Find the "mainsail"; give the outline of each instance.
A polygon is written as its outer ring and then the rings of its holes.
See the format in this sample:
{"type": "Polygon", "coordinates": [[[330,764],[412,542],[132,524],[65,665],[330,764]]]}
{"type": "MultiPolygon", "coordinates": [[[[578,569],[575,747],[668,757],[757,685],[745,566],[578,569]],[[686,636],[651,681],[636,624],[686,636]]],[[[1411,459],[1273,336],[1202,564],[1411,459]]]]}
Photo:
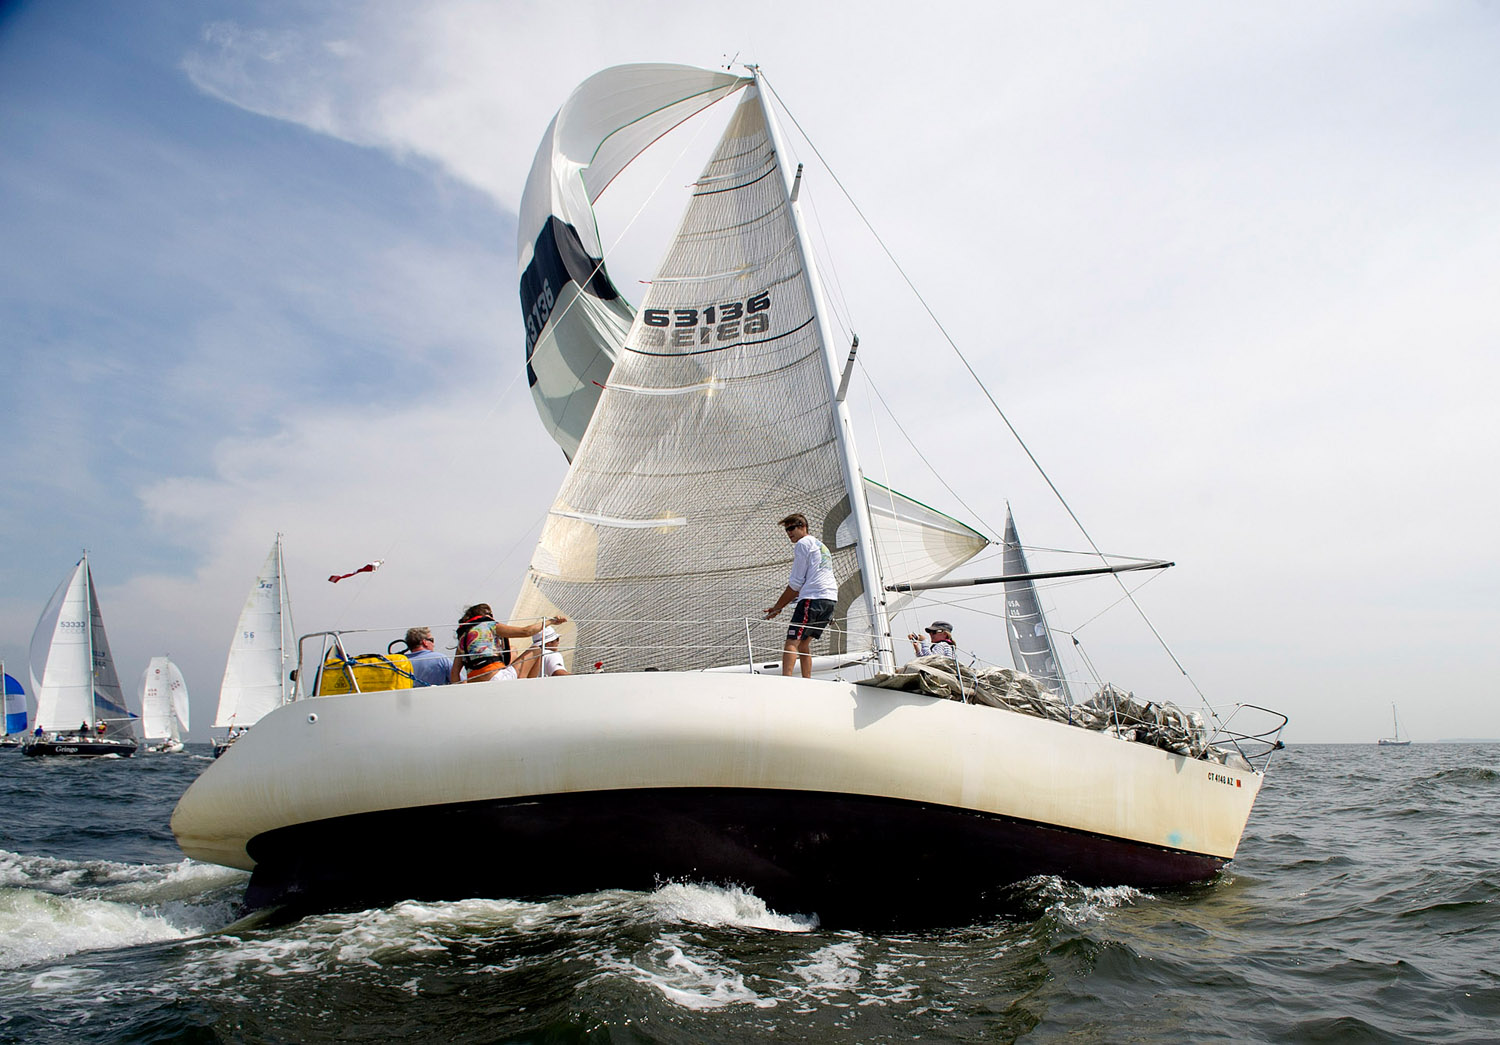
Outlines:
{"type": "Polygon", "coordinates": [[[526,325],[527,378],[542,421],[569,459],[573,458],[635,313],[619,294],[606,272],[592,204],[622,169],[661,135],[749,81],[731,74],[675,65],[643,64],[615,67],[595,75],[579,86],[557,113],[542,140],[523,193],[519,215],[518,260],[522,314],[526,325]]]}
{"type": "Polygon", "coordinates": [[[835,620],[820,651],[873,648],[877,637],[858,547],[858,526],[844,525],[855,510],[841,452],[830,370],[788,194],[755,87],[750,87],[700,178],[674,241],[649,290],[549,516],[514,611],[517,619],[561,610],[579,624],[565,640],[575,663],[601,662],[615,670],[700,668],[742,659],[750,630],[760,648],[780,646],[780,635],[750,624],[784,587],[792,548],[775,522],[790,511],[801,511],[832,554],[840,588],[835,620]]]}
{"type": "MultiPolygon", "coordinates": [[[[1052,639],[1032,581],[1028,579],[1005,580],[1007,633],[1015,667],[1061,695],[1069,703],[1072,699],[1058,663],[1052,639]]],[[[1003,543],[1003,572],[1006,577],[1023,576],[1030,572],[1011,513],[1008,508],[1003,543]]]]}
{"type": "Polygon", "coordinates": [[[143,673],[140,685],[140,697],[143,735],[148,739],[166,739],[180,742],[179,722],[183,730],[189,728],[189,701],[184,679],[179,669],[167,656],[152,657],[143,673]]]}
{"type": "Polygon", "coordinates": [[[295,656],[295,633],[284,573],[281,538],[279,533],[240,612],[227,660],[214,727],[250,726],[287,699],[291,662],[295,656]]]}
{"type": "Polygon", "coordinates": [[[104,723],[104,738],[134,739],[131,717],[118,682],[86,554],[55,592],[40,619],[32,638],[30,667],[33,689],[37,696],[37,725],[47,731],[75,729],[86,722],[91,728],[104,723]]]}

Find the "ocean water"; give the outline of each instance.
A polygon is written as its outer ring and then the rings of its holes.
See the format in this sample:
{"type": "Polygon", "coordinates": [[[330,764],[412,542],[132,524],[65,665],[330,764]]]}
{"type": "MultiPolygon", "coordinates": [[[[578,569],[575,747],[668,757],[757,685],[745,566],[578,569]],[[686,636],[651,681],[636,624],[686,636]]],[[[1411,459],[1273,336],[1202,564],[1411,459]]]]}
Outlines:
{"type": "Polygon", "coordinates": [[[1184,890],[1087,889],[1049,878],[1017,886],[1009,913],[980,924],[898,935],[824,930],[806,913],[771,911],[754,895],[715,886],[670,884],[649,893],[609,892],[536,902],[493,900],[403,904],[275,926],[233,925],[245,874],[183,859],[167,825],[176,797],[211,762],[206,753],[94,761],[32,759],[0,750],[7,813],[0,825],[0,1042],[288,1042],[416,1040],[561,1043],[842,1042],[1498,1042],[1500,1029],[1500,743],[1385,749],[1368,745],[1294,746],[1276,758],[1236,860],[1218,880],[1184,890]]]}

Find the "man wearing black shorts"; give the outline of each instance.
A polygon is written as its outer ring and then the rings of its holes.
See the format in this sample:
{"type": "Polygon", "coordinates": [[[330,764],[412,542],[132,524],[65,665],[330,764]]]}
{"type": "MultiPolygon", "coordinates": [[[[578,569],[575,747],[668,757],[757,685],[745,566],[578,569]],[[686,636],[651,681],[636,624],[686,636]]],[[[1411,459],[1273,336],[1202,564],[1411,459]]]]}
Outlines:
{"type": "Polygon", "coordinates": [[[809,679],[812,674],[811,645],[832,619],[837,597],[837,582],[833,574],[831,554],[823,543],[810,535],[806,516],[795,512],[779,522],[794,545],[794,560],[787,586],[774,606],[765,611],[765,620],[774,619],[788,603],[797,600],[791,624],[787,630],[782,657],[782,675],[787,676],[794,674],[794,665],[800,662],[802,676],[809,679]]]}

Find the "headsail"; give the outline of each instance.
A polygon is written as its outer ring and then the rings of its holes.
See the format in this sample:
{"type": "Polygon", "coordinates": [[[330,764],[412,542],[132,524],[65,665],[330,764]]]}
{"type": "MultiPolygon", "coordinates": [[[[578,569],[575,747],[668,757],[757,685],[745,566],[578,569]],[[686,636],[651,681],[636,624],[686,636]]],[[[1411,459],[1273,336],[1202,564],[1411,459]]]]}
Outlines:
{"type": "Polygon", "coordinates": [[[545,134],[527,180],[519,212],[518,261],[522,315],[526,326],[527,378],[544,424],[571,461],[635,314],[606,274],[592,204],[621,170],[661,135],[749,81],[731,74],[675,65],[643,64],[609,68],[584,81],[561,107],[545,134]]]}
{"type": "MultiPolygon", "coordinates": [[[[882,640],[871,617],[878,586],[865,583],[857,526],[845,525],[855,511],[864,512],[863,490],[850,487],[830,368],[784,175],[778,163],[757,87],[749,87],[698,183],[674,241],[655,277],[543,530],[513,615],[518,618],[562,611],[579,623],[575,634],[563,637],[577,664],[603,661],[611,670],[697,668],[743,660],[748,618],[757,618],[784,586],[793,550],[775,522],[790,511],[801,511],[832,554],[840,588],[835,624],[815,651],[870,649],[882,640]]],[[[755,634],[762,648],[781,637],[764,626],[755,634]]]]}
{"type": "MultiPolygon", "coordinates": [[[[1059,694],[1070,703],[1072,699],[1058,662],[1051,636],[1032,581],[1027,579],[1005,581],[1007,626],[1007,634],[1016,669],[1030,675],[1059,694]]],[[[1007,576],[1020,576],[1030,573],[1011,513],[1008,508],[1004,540],[1003,572],[1007,576]]]]}
{"type": "Polygon", "coordinates": [[[246,599],[239,617],[226,664],[214,727],[250,726],[288,698],[290,662],[295,658],[295,633],[284,572],[281,539],[279,534],[246,599]]]}
{"type": "Polygon", "coordinates": [[[104,723],[106,737],[134,739],[134,732],[112,659],[86,554],[53,596],[39,621],[31,643],[31,678],[37,697],[37,724],[46,730],[72,730],[86,722],[92,727],[104,723]]]}

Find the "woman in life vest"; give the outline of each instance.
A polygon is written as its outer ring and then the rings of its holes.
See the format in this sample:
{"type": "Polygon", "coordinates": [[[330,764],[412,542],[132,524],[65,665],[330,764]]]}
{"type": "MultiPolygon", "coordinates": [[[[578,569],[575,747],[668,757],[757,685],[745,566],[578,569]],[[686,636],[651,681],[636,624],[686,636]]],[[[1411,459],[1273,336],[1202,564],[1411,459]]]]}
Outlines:
{"type": "Polygon", "coordinates": [[[473,682],[518,678],[518,669],[525,671],[530,667],[529,663],[512,664],[509,639],[528,637],[546,625],[565,623],[567,618],[559,615],[547,618],[534,626],[520,626],[496,622],[489,604],[479,603],[465,610],[456,631],[457,645],[450,674],[450,683],[473,682]]]}

